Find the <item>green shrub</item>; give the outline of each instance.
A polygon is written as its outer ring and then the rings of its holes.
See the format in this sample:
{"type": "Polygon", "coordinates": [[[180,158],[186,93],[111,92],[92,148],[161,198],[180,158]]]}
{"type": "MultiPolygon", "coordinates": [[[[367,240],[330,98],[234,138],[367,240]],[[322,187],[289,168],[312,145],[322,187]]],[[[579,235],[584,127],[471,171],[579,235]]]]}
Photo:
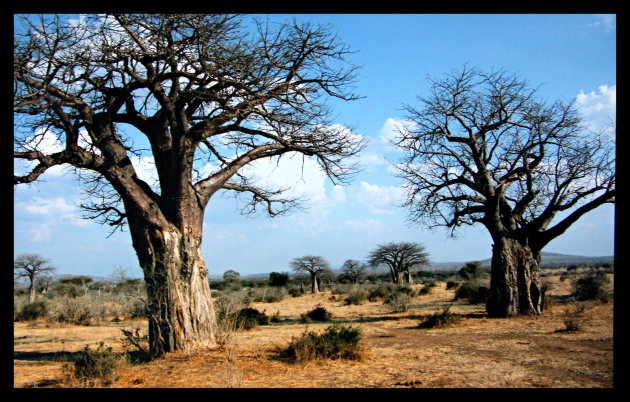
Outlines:
{"type": "Polygon", "coordinates": [[[290,287],[288,290],[288,294],[292,297],[299,297],[304,295],[305,293],[304,289],[300,288],[301,287],[293,286],[295,287],[290,287]]]}
{"type": "Polygon", "coordinates": [[[444,306],[441,312],[437,312],[430,316],[424,318],[424,320],[419,324],[418,328],[429,328],[442,327],[451,324],[456,321],[459,317],[450,311],[450,305],[448,306],[444,306]]]}
{"type": "Polygon", "coordinates": [[[58,283],[53,289],[54,293],[57,295],[71,297],[78,297],[83,293],[79,287],[74,284],[70,283],[58,283]]]}
{"type": "Polygon", "coordinates": [[[609,281],[605,273],[601,271],[597,271],[596,273],[592,273],[576,280],[572,283],[573,291],[572,295],[577,301],[596,300],[604,302],[609,302],[610,296],[604,287],[609,281]]]}
{"type": "Polygon", "coordinates": [[[284,353],[287,357],[294,359],[299,362],[302,362],[318,358],[326,359],[340,359],[361,360],[364,354],[364,350],[360,344],[362,337],[361,329],[341,326],[329,326],[323,333],[309,332],[305,331],[298,339],[294,338],[287,349],[284,353]]]}
{"type": "Polygon", "coordinates": [[[317,307],[309,312],[301,315],[301,322],[320,321],[329,321],[332,319],[333,315],[323,307],[317,307]]]}
{"type": "Polygon", "coordinates": [[[489,290],[487,287],[479,285],[476,281],[472,280],[466,280],[456,289],[454,300],[467,299],[469,303],[473,304],[486,303],[489,292],[489,290]]]}
{"type": "Polygon", "coordinates": [[[271,272],[269,276],[269,285],[274,287],[278,287],[285,286],[289,281],[289,277],[288,273],[285,273],[271,272]]]}
{"type": "Polygon", "coordinates": [[[92,351],[86,344],[83,350],[77,353],[74,363],[74,373],[76,378],[81,381],[93,385],[100,382],[111,383],[111,381],[118,379],[117,373],[124,359],[124,354],[113,352],[111,347],[104,348],[104,342],[100,342],[98,347],[92,351]]]}
{"type": "Polygon", "coordinates": [[[420,290],[418,293],[420,295],[427,295],[431,293],[434,286],[430,286],[424,285],[420,290]]]}
{"type": "Polygon", "coordinates": [[[345,304],[348,305],[360,305],[367,301],[368,299],[368,293],[362,290],[358,290],[350,294],[345,300],[345,304]]]}
{"type": "Polygon", "coordinates": [[[35,320],[41,317],[45,316],[48,310],[48,306],[46,302],[39,300],[37,300],[32,303],[28,303],[22,306],[18,314],[17,319],[18,321],[29,320],[35,320]]]}
{"type": "Polygon", "coordinates": [[[377,288],[372,290],[368,296],[368,301],[373,302],[386,299],[394,292],[396,287],[390,283],[385,284],[380,284],[377,288]]]}
{"type": "Polygon", "coordinates": [[[458,287],[460,282],[458,281],[452,280],[450,280],[446,282],[446,289],[451,289],[456,288],[458,287]]]}
{"type": "Polygon", "coordinates": [[[236,313],[236,320],[237,328],[241,328],[245,330],[249,330],[254,328],[260,325],[268,325],[270,321],[269,317],[263,313],[253,308],[247,307],[240,310],[236,313]]]}

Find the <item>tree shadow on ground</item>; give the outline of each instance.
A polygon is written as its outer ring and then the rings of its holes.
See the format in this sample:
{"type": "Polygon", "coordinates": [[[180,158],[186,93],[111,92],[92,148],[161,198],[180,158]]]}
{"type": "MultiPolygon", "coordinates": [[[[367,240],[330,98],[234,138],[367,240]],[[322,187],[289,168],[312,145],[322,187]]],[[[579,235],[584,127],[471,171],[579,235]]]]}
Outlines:
{"type": "Polygon", "coordinates": [[[77,357],[81,352],[70,352],[66,351],[50,352],[19,351],[14,351],[14,360],[40,361],[63,362],[72,362],[76,361],[77,357]]]}
{"type": "MultiPolygon", "coordinates": [[[[50,352],[19,351],[18,351],[14,351],[14,360],[39,361],[62,362],[75,362],[83,353],[83,351],[71,352],[66,351],[50,352]]],[[[136,350],[137,351],[132,351],[120,352],[127,356],[130,363],[145,363],[151,361],[151,358],[148,352],[136,350]]]]}

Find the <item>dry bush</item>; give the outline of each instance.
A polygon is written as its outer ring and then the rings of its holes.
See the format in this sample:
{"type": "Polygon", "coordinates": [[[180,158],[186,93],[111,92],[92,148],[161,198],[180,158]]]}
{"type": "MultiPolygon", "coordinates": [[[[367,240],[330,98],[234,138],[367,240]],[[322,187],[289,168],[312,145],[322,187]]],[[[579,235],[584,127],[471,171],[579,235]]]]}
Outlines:
{"type": "Polygon", "coordinates": [[[344,300],[346,305],[360,305],[368,301],[368,298],[369,294],[365,291],[361,289],[358,289],[358,290],[351,292],[345,300],[344,300]]]}
{"type": "Polygon", "coordinates": [[[320,306],[306,313],[300,314],[300,322],[325,321],[329,321],[333,318],[333,314],[329,312],[326,308],[320,306]]]}
{"type": "Polygon", "coordinates": [[[407,293],[396,292],[391,295],[385,300],[384,304],[391,312],[396,313],[402,313],[408,311],[411,304],[411,298],[407,293]]]}
{"type": "Polygon", "coordinates": [[[223,365],[223,371],[218,373],[222,381],[225,388],[237,388],[241,386],[243,375],[243,370],[237,367],[236,350],[236,345],[230,344],[224,348],[225,353],[225,357],[223,365]]]}
{"type": "Polygon", "coordinates": [[[73,364],[65,366],[63,384],[67,387],[90,387],[107,386],[118,380],[119,376],[118,374],[127,357],[126,353],[115,353],[111,347],[105,347],[101,341],[96,349],[92,349],[87,345],[81,351],[76,354],[73,364]]]}
{"type": "Polygon", "coordinates": [[[594,304],[592,303],[581,301],[575,301],[567,306],[564,312],[563,321],[566,328],[562,331],[569,332],[575,332],[580,331],[589,320],[586,316],[586,312],[594,307],[594,304]]]}
{"type": "Polygon", "coordinates": [[[234,332],[240,330],[241,321],[240,323],[237,316],[239,311],[249,305],[249,298],[240,293],[236,293],[222,296],[214,302],[215,313],[216,317],[216,326],[215,339],[218,345],[223,348],[227,347],[232,341],[234,332]]]}
{"type": "Polygon", "coordinates": [[[52,321],[76,324],[77,325],[88,325],[95,320],[104,318],[106,309],[105,306],[99,303],[94,303],[89,296],[75,297],[63,297],[56,297],[51,300],[50,307],[47,315],[47,319],[52,321]]]}
{"type": "Polygon", "coordinates": [[[418,328],[426,328],[424,329],[444,327],[449,325],[457,321],[459,317],[450,311],[451,305],[445,305],[441,312],[437,312],[423,319],[423,320],[418,326],[418,328]]]}
{"type": "Polygon", "coordinates": [[[17,311],[14,307],[14,321],[24,321],[35,320],[45,316],[48,310],[48,305],[45,301],[41,300],[36,300],[32,303],[24,303],[17,311]]]}
{"type": "Polygon", "coordinates": [[[271,303],[280,301],[289,293],[286,287],[268,287],[264,288],[252,288],[247,291],[247,297],[253,302],[264,302],[271,303]]]}

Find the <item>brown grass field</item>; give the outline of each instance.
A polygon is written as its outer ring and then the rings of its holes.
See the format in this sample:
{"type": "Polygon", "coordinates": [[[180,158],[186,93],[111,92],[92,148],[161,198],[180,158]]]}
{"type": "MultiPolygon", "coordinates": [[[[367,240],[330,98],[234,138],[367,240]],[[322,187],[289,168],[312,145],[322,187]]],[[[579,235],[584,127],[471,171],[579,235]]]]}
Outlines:
{"type": "MultiPolygon", "coordinates": [[[[269,315],[278,314],[280,322],[234,333],[232,339],[222,349],[198,351],[190,354],[173,353],[147,363],[125,363],[117,381],[105,386],[112,388],[539,388],[613,388],[613,303],[596,303],[586,313],[581,330],[574,332],[565,332],[564,317],[569,305],[555,303],[539,317],[520,316],[508,319],[488,319],[483,305],[470,305],[463,301],[452,302],[454,291],[445,289],[445,283],[440,282],[430,295],[414,296],[411,308],[406,313],[392,313],[380,302],[347,306],[339,295],[331,301],[331,292],[286,299],[275,303],[253,303],[253,307],[269,315]],[[305,331],[322,330],[334,323],[361,328],[366,351],[360,361],[334,360],[315,360],[304,363],[295,363],[279,357],[278,350],[286,348],[290,341],[305,331]],[[452,304],[451,311],[463,315],[456,323],[442,328],[420,329],[418,325],[424,317],[440,311],[446,303],[452,304]],[[323,306],[334,315],[331,323],[301,323],[298,317],[317,306],[323,306]]],[[[86,345],[95,346],[101,341],[117,350],[122,350],[122,328],[146,327],[146,321],[135,320],[84,326],[55,324],[42,321],[14,323],[14,387],[73,387],[67,376],[72,354],[82,349],[86,345]]],[[[549,276],[553,296],[567,296],[570,292],[569,281],[560,282],[558,276],[549,276]]]]}

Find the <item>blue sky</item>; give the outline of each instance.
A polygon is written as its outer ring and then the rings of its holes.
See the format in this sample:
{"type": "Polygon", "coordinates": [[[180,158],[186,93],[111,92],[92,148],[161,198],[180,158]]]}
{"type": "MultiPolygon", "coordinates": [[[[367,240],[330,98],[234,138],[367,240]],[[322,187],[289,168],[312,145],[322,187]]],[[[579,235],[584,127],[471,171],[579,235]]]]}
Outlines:
{"type": "MultiPolygon", "coordinates": [[[[359,72],[356,91],[363,99],[351,103],[332,102],[337,116],[335,123],[354,128],[354,133],[369,138],[369,146],[359,160],[363,170],[349,186],[334,186],[308,159],[303,166],[298,158],[285,161],[278,167],[258,166],[261,172],[272,173],[268,180],[294,187],[293,192],[309,197],[305,205],[308,209],[272,219],[262,216],[246,218],[240,215],[237,201],[232,195],[214,196],[206,210],[202,254],[211,274],[220,275],[232,268],[243,275],[275,271],[288,273],[290,259],[308,254],[321,255],[336,269],[347,259],[365,260],[369,251],[382,242],[409,241],[423,243],[435,262],[482,260],[491,256],[491,240],[482,227],[467,227],[453,240],[442,230],[430,231],[406,221],[406,211],[398,207],[402,194],[401,183],[391,173],[391,163],[399,157],[386,143],[396,124],[404,118],[402,104],[417,105],[415,96],[427,94],[427,76],[435,77],[462,67],[465,63],[486,70],[502,68],[519,74],[533,85],[541,85],[539,95],[549,101],[576,101],[589,123],[595,126],[616,116],[616,17],[608,15],[527,14],[523,15],[340,14],[288,15],[269,15],[273,21],[288,18],[333,24],[340,39],[357,51],[351,61],[364,66],[359,72]]],[[[128,231],[118,232],[108,238],[109,228],[78,218],[82,195],[71,171],[56,169],[45,174],[42,182],[14,188],[14,255],[31,251],[50,259],[60,273],[108,276],[118,267],[126,268],[132,276],[141,276],[128,231]]],[[[579,255],[600,256],[614,254],[614,206],[608,205],[597,209],[572,226],[564,235],[550,243],[544,251],[579,255]]],[[[146,169],[138,160],[137,170],[146,169]]]]}

